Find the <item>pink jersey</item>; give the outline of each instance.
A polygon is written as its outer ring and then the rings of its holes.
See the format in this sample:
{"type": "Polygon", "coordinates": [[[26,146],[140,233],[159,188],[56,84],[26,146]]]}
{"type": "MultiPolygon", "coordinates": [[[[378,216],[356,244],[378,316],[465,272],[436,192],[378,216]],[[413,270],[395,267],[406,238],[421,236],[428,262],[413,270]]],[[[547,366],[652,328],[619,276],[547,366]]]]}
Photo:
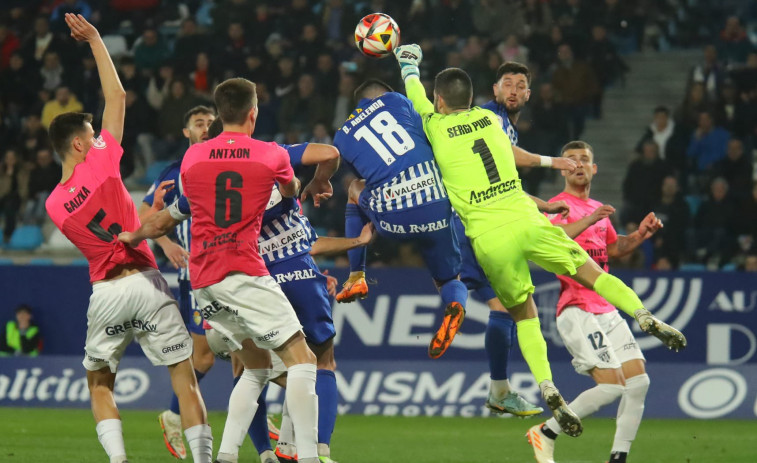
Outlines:
{"type": "Polygon", "coordinates": [[[258,239],[262,218],[271,195],[274,182],[289,183],[294,175],[287,151],[276,144],[255,140],[242,133],[225,132],[213,139],[191,146],[185,155],[181,167],[181,188],[189,201],[192,219],[191,230],[190,271],[193,289],[202,288],[220,282],[231,272],[240,272],[253,276],[269,275],[263,260],[258,251],[258,239]]]}
{"type": "Polygon", "coordinates": [[[136,230],[140,225],[136,207],[121,179],[119,167],[123,149],[107,130],[103,130],[82,162],[76,166],[72,176],[64,183],[57,185],[46,200],[46,210],[53,221],[65,236],[82,252],[89,262],[90,282],[106,279],[109,271],[120,265],[130,265],[157,268],[154,257],[147,243],[143,242],[136,248],[128,247],[116,239],[122,230],[136,230]]]}
{"type": "MultiPolygon", "coordinates": [[[[616,309],[595,292],[581,285],[570,278],[558,275],[561,285],[561,291],[557,306],[558,317],[566,306],[576,306],[590,313],[604,313],[611,312],[616,309]]],[[[605,218],[592,225],[574,239],[604,270],[608,272],[608,258],[607,245],[617,242],[617,234],[609,218],[605,218]]],[[[565,201],[570,207],[570,213],[566,219],[560,215],[548,216],[553,224],[566,224],[575,222],[589,215],[602,205],[602,203],[591,199],[584,200],[568,193],[563,192],[549,200],[550,202],[565,201]]]]}

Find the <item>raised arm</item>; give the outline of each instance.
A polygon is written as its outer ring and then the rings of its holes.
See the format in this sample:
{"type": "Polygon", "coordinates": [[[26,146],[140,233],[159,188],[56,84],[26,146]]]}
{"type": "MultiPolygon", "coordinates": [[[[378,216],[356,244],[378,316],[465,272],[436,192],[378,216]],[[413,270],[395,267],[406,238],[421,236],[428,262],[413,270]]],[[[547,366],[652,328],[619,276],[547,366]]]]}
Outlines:
{"type": "Polygon", "coordinates": [[[174,218],[171,213],[171,209],[165,209],[152,215],[135,231],[131,232],[126,231],[119,234],[118,240],[132,247],[137,246],[146,239],[154,239],[165,235],[171,231],[177,224],[183,221],[183,219],[174,218]]]}
{"type": "Polygon", "coordinates": [[[544,167],[559,170],[565,170],[572,172],[577,166],[576,162],[571,159],[560,157],[541,156],[541,155],[531,153],[517,146],[513,145],[512,148],[516,166],[521,167],[544,167]]]}
{"type": "Polygon", "coordinates": [[[422,51],[419,45],[413,44],[397,47],[394,51],[395,56],[400,66],[401,74],[405,84],[407,96],[411,101],[416,111],[422,116],[434,112],[434,106],[432,102],[428,100],[425,89],[420,81],[420,72],[418,66],[422,59],[422,51]]]}
{"type": "Polygon", "coordinates": [[[662,222],[656,217],[654,213],[649,213],[641,222],[637,231],[625,236],[618,236],[618,240],[614,243],[608,245],[608,257],[621,257],[631,252],[639,246],[642,242],[650,237],[663,226],[662,222]]]}
{"type": "Polygon", "coordinates": [[[330,180],[339,167],[340,159],[339,152],[337,148],[331,145],[315,143],[309,143],[304,152],[301,161],[303,165],[317,165],[313,178],[309,184],[303,190],[301,196],[302,201],[306,200],[308,196],[312,196],[315,208],[320,206],[320,201],[328,199],[333,195],[333,189],[330,180]]]}
{"type": "Polygon", "coordinates": [[[368,245],[372,238],[374,229],[372,223],[368,223],[363,228],[360,235],[354,238],[334,237],[319,237],[312,245],[310,253],[312,255],[335,254],[345,252],[354,248],[368,245]]]}
{"type": "Polygon", "coordinates": [[[102,123],[102,128],[107,130],[120,144],[122,139],[125,113],[125,92],[122,86],[111,58],[96,28],[92,25],[81,15],[67,13],[64,19],[71,30],[71,36],[78,41],[87,41],[91,47],[97,68],[105,101],[102,123]]]}
{"type": "Polygon", "coordinates": [[[592,225],[602,219],[608,217],[614,213],[615,209],[609,205],[602,205],[591,214],[576,221],[571,223],[557,223],[556,226],[560,226],[570,238],[575,238],[592,225]]]}

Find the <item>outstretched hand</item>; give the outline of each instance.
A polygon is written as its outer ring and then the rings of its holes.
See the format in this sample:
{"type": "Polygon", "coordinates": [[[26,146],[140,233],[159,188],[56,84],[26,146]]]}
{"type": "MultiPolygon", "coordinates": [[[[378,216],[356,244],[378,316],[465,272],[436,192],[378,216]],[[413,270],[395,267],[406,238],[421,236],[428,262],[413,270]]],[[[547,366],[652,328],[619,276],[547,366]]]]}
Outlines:
{"type": "Polygon", "coordinates": [[[647,239],[663,227],[661,220],[657,218],[653,212],[650,212],[641,222],[639,226],[638,231],[642,239],[647,239]]]}
{"type": "Polygon", "coordinates": [[[65,21],[71,31],[71,37],[78,41],[90,42],[99,37],[99,33],[96,28],[85,19],[81,14],[77,15],[70,13],[65,13],[65,21]]]}
{"type": "Polygon", "coordinates": [[[305,201],[309,196],[313,196],[313,203],[315,207],[320,207],[321,201],[327,200],[333,196],[333,188],[330,180],[316,180],[314,177],[309,184],[303,189],[300,197],[301,201],[305,201]]]}
{"type": "Polygon", "coordinates": [[[552,168],[559,170],[565,170],[569,172],[573,172],[579,165],[573,160],[568,158],[562,157],[553,157],[552,160],[552,168]]]}
{"type": "Polygon", "coordinates": [[[402,76],[403,80],[411,76],[419,76],[420,72],[418,67],[423,57],[422,51],[420,46],[416,44],[410,44],[397,47],[393,50],[395,56],[400,66],[402,76]]]}
{"type": "Polygon", "coordinates": [[[155,190],[153,200],[153,208],[157,210],[161,210],[165,208],[164,198],[168,191],[174,190],[175,184],[175,180],[165,180],[158,185],[155,190]]]}

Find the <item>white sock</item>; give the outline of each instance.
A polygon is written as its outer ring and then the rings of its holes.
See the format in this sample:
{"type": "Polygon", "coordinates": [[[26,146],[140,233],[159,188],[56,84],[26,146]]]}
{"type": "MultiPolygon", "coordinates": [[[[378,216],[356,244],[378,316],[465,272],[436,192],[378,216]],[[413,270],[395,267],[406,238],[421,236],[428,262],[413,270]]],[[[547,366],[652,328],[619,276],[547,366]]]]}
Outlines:
{"type": "MultiPolygon", "coordinates": [[[[603,384],[596,385],[596,386],[583,392],[568,405],[579,418],[583,418],[591,415],[597,411],[602,407],[613,402],[623,395],[624,387],[620,384],[603,384]]],[[[555,433],[560,433],[561,429],[558,423],[553,417],[546,421],[546,426],[555,433]]]]}
{"type": "Polygon", "coordinates": [[[623,452],[628,453],[639,428],[645,406],[645,398],[651,381],[646,373],[626,379],[626,385],[624,391],[618,410],[616,425],[616,431],[614,441],[612,448],[612,452],[623,452]]]}
{"type": "Polygon", "coordinates": [[[288,411],[287,401],[284,400],[282,408],[282,420],[279,429],[279,439],[277,443],[278,450],[285,455],[293,457],[296,453],[296,447],[294,444],[294,430],[292,421],[288,411]]]}
{"type": "Polygon", "coordinates": [[[491,380],[491,393],[494,399],[499,400],[503,399],[510,391],[510,385],[508,379],[502,380],[491,380]]]}
{"type": "Polygon", "coordinates": [[[239,449],[242,444],[257,408],[257,400],[269,377],[270,369],[245,369],[230,396],[228,413],[219,450],[218,458],[236,462],[239,449]]]}
{"type": "Polygon", "coordinates": [[[210,426],[206,424],[201,424],[185,429],[184,432],[193,457],[194,463],[207,463],[212,462],[213,438],[210,426]]]}
{"type": "Polygon", "coordinates": [[[126,456],[125,447],[122,429],[122,423],[120,419],[106,419],[96,423],[96,429],[99,440],[109,458],[111,463],[120,463],[126,460],[126,456]]]}
{"type": "Polygon", "coordinates": [[[294,427],[295,439],[299,462],[311,458],[318,458],[317,445],[317,435],[318,407],[317,396],[315,392],[316,370],[316,365],[307,363],[294,365],[288,368],[287,385],[285,399],[288,404],[288,410],[294,427]]]}

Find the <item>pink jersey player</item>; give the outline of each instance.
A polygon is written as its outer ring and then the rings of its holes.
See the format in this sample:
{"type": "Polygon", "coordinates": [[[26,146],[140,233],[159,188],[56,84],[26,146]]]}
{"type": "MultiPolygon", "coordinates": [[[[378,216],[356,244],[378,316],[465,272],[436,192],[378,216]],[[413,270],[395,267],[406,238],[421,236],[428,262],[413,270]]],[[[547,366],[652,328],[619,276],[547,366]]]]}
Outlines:
{"type": "Polygon", "coordinates": [[[274,143],[268,143],[256,140],[243,133],[223,132],[220,136],[203,143],[193,145],[186,153],[181,168],[182,191],[189,201],[193,219],[191,227],[192,240],[191,245],[190,271],[193,289],[203,288],[219,282],[232,272],[239,272],[252,276],[263,276],[269,274],[258,250],[258,239],[263,214],[270,197],[274,182],[287,183],[292,181],[294,174],[286,150],[274,143]]]}
{"type": "Polygon", "coordinates": [[[85,161],[77,165],[72,176],[63,183],[58,184],[46,201],[47,212],[55,224],[72,243],[82,252],[89,262],[90,281],[95,282],[112,276],[108,272],[120,266],[148,267],[157,268],[153,254],[145,241],[133,249],[118,241],[117,236],[123,230],[133,229],[139,227],[139,220],[134,203],[120,178],[119,163],[124,150],[108,131],[103,129],[87,154],[85,161]]]}
{"type": "MultiPolygon", "coordinates": [[[[610,313],[616,309],[593,290],[587,288],[568,277],[558,275],[561,285],[561,291],[557,306],[558,317],[566,306],[575,306],[590,313],[610,313]]],[[[607,246],[617,241],[617,234],[609,218],[603,218],[592,225],[574,239],[604,271],[608,271],[608,257],[607,246]]],[[[564,191],[548,201],[550,202],[565,201],[570,208],[570,213],[566,218],[558,214],[549,217],[553,224],[566,224],[574,222],[592,214],[602,203],[592,199],[582,199],[564,191]]]]}

